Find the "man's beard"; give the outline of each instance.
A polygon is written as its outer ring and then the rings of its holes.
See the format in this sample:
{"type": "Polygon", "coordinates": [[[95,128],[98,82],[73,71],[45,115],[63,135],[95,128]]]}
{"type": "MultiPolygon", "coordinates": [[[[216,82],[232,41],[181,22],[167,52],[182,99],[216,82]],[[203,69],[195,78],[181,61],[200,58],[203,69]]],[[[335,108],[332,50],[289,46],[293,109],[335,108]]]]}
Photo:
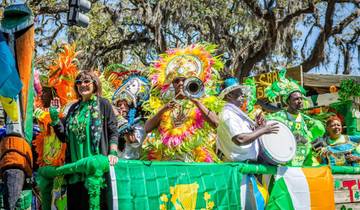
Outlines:
{"type": "Polygon", "coordinates": [[[244,101],[244,97],[242,96],[240,96],[236,98],[236,101],[240,102],[242,105],[244,101]]]}
{"type": "Polygon", "coordinates": [[[301,110],[303,108],[302,103],[301,105],[297,105],[294,107],[296,111],[297,110],[301,110]]]}
{"type": "Polygon", "coordinates": [[[242,96],[240,96],[235,99],[238,104],[238,107],[241,109],[244,103],[244,97],[242,96]]]}

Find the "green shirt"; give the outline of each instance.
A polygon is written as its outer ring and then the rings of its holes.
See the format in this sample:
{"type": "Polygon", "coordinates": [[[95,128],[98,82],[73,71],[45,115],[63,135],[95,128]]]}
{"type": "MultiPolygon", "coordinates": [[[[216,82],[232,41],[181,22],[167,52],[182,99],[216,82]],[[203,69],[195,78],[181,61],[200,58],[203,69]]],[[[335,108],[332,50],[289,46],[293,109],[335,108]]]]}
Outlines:
{"type": "MultiPolygon", "coordinates": [[[[91,118],[90,107],[94,101],[90,100],[85,102],[80,102],[79,108],[75,110],[74,114],[71,115],[69,119],[69,130],[67,135],[68,143],[70,151],[71,158],[71,162],[75,162],[83,158],[88,157],[95,155],[91,150],[91,135],[90,128],[91,118]]],[[[75,183],[79,181],[84,181],[85,177],[83,174],[74,174],[69,181],[71,183],[75,183]]]]}
{"type": "Polygon", "coordinates": [[[283,123],[288,126],[293,133],[297,140],[297,147],[295,156],[292,161],[290,161],[287,165],[293,166],[314,165],[312,156],[311,151],[311,142],[325,133],[325,128],[322,123],[304,114],[300,113],[297,115],[293,115],[286,111],[283,110],[272,114],[269,114],[266,118],[270,120],[276,120],[283,123]]]}

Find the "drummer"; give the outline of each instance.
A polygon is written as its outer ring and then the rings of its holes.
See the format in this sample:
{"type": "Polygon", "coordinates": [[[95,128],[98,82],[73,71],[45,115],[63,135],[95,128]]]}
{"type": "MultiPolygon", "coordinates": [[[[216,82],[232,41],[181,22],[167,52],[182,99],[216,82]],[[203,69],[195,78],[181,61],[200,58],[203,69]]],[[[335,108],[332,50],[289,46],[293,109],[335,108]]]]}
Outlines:
{"type": "Polygon", "coordinates": [[[311,142],[320,137],[322,137],[325,132],[325,127],[321,122],[310,117],[300,112],[303,107],[303,103],[305,91],[303,88],[294,81],[285,77],[286,72],[285,68],[279,72],[279,80],[275,82],[270,86],[266,88],[265,93],[267,97],[271,100],[280,95],[281,101],[286,108],[276,113],[270,114],[265,118],[279,121],[287,125],[293,133],[297,142],[297,147],[295,157],[292,161],[286,164],[292,166],[305,166],[318,165],[316,158],[312,156],[311,146],[311,142]]]}
{"type": "Polygon", "coordinates": [[[240,108],[243,104],[247,93],[247,87],[240,85],[236,78],[227,78],[224,82],[224,88],[220,94],[220,98],[222,98],[227,102],[219,116],[220,120],[217,130],[217,146],[225,156],[226,161],[243,161],[256,162],[258,156],[259,148],[257,139],[264,134],[277,133],[279,129],[277,123],[273,123],[265,125],[263,117],[256,117],[257,120],[256,125],[250,119],[240,108]]]}

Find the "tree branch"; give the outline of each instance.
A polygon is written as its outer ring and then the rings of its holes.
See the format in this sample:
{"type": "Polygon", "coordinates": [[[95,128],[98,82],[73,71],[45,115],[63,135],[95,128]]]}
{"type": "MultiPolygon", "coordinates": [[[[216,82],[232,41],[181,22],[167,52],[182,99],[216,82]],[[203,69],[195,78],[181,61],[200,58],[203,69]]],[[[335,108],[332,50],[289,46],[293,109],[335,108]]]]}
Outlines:
{"type": "Polygon", "coordinates": [[[51,45],[61,30],[62,30],[64,26],[60,21],[60,26],[58,26],[58,27],[54,32],[52,35],[52,36],[49,37],[49,41],[48,44],[51,45]]]}
{"type": "MultiPolygon", "coordinates": [[[[251,70],[252,70],[256,63],[264,59],[268,54],[274,47],[276,44],[278,38],[277,36],[279,28],[278,28],[276,23],[276,19],[273,13],[268,13],[266,18],[267,22],[266,30],[267,32],[265,39],[265,40],[258,49],[257,51],[252,51],[247,58],[243,61],[237,60],[233,68],[237,71],[236,75],[240,80],[244,77],[248,76],[251,70]]],[[[239,56],[239,60],[243,57],[239,56]]],[[[254,40],[260,40],[256,38],[255,38],[254,40]]],[[[249,50],[253,50],[255,49],[251,49],[249,50]]]]}
{"type": "Polygon", "coordinates": [[[62,5],[56,5],[52,7],[46,6],[42,6],[37,10],[35,10],[36,15],[45,14],[54,14],[63,13],[68,11],[68,6],[66,5],[60,4],[62,5]]]}
{"type": "Polygon", "coordinates": [[[309,3],[309,6],[306,8],[300,9],[290,14],[289,14],[283,18],[279,21],[279,25],[281,25],[285,26],[289,24],[291,20],[303,14],[309,13],[313,13],[315,9],[315,7],[313,3],[309,3]]]}
{"type": "Polygon", "coordinates": [[[336,0],[336,3],[352,3],[359,4],[360,2],[360,0],[336,0]]]}
{"type": "Polygon", "coordinates": [[[264,15],[261,10],[261,9],[254,0],[244,0],[245,3],[250,9],[253,13],[254,14],[259,18],[263,18],[264,16],[264,15]]]}
{"type": "Polygon", "coordinates": [[[307,41],[311,34],[316,24],[313,24],[310,29],[304,40],[304,42],[303,46],[302,46],[300,51],[301,53],[302,58],[304,59],[305,57],[304,49],[307,43],[307,41]]]}
{"type": "Polygon", "coordinates": [[[333,27],[331,31],[331,35],[333,35],[341,33],[345,27],[346,27],[354,20],[358,17],[360,16],[360,10],[357,10],[357,11],[353,13],[347,17],[334,27],[333,27]]]}
{"type": "Polygon", "coordinates": [[[138,39],[134,39],[122,40],[119,42],[114,43],[109,45],[110,46],[104,46],[100,48],[99,49],[100,53],[97,54],[98,57],[104,56],[106,54],[114,50],[123,48],[125,46],[137,44],[142,43],[149,43],[154,41],[153,39],[147,38],[142,38],[138,39]]]}
{"type": "Polygon", "coordinates": [[[325,17],[325,23],[324,27],[317,38],[310,56],[302,63],[304,73],[305,72],[307,72],[312,68],[316,66],[324,60],[324,52],[325,44],[329,37],[331,32],[333,20],[332,19],[335,9],[335,5],[336,1],[334,0],[329,0],[328,3],[326,12],[325,17]]]}

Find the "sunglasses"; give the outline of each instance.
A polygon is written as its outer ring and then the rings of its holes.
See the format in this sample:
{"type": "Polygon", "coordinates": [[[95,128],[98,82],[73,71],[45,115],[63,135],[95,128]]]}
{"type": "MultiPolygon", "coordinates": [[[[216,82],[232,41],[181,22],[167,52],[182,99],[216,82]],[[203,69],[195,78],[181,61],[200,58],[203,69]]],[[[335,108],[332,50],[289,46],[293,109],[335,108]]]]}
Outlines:
{"type": "Polygon", "coordinates": [[[86,85],[90,85],[88,84],[93,83],[93,80],[89,79],[84,79],[86,80],[76,80],[75,83],[77,85],[81,85],[82,83],[86,85]]]}

